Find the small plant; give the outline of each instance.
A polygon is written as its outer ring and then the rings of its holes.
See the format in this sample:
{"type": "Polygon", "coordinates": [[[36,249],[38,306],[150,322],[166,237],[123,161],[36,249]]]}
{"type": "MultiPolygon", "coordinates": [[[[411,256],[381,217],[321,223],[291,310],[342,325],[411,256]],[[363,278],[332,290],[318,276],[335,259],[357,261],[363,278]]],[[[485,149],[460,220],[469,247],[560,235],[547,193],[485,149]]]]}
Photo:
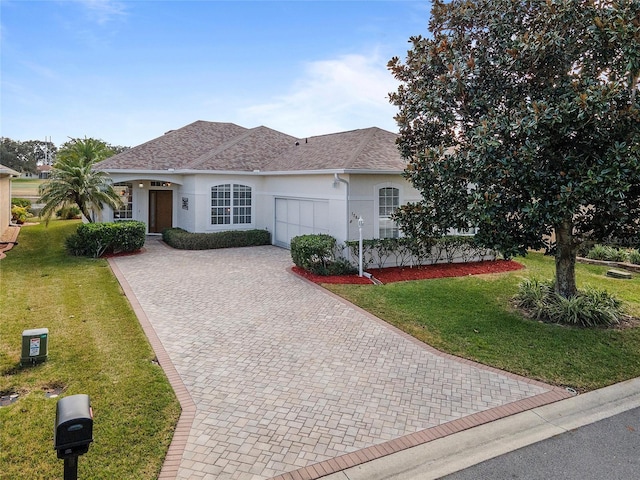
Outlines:
{"type": "Polygon", "coordinates": [[[623,262],[627,260],[627,255],[626,251],[611,246],[596,244],[587,254],[587,258],[591,259],[604,261],[623,262]]]}
{"type": "Polygon", "coordinates": [[[585,327],[611,326],[619,323],[624,314],[622,302],[608,292],[591,287],[587,287],[575,296],[567,299],[556,293],[552,281],[540,281],[536,279],[526,279],[519,286],[519,290],[514,299],[517,306],[528,312],[531,317],[540,320],[569,325],[585,327]]]}
{"type": "Polygon", "coordinates": [[[79,208],[75,205],[66,206],[56,211],[56,217],[61,218],[59,219],[66,220],[77,219],[81,218],[81,212],[79,208]]]}
{"type": "Polygon", "coordinates": [[[517,306],[529,312],[532,317],[536,319],[545,319],[547,315],[547,307],[546,303],[548,298],[553,294],[553,282],[549,281],[542,281],[535,279],[525,279],[519,286],[519,290],[515,297],[515,301],[517,306]]]}
{"type": "Polygon", "coordinates": [[[357,273],[358,270],[345,258],[339,258],[334,261],[328,264],[327,269],[327,275],[348,275],[357,273]]]}
{"type": "Polygon", "coordinates": [[[16,205],[13,205],[11,208],[12,221],[17,224],[22,224],[26,222],[27,218],[31,217],[32,215],[27,208],[16,205]]]}
{"type": "Polygon", "coordinates": [[[636,249],[634,249],[629,251],[628,257],[628,261],[633,264],[640,265],[640,250],[636,249]]]}

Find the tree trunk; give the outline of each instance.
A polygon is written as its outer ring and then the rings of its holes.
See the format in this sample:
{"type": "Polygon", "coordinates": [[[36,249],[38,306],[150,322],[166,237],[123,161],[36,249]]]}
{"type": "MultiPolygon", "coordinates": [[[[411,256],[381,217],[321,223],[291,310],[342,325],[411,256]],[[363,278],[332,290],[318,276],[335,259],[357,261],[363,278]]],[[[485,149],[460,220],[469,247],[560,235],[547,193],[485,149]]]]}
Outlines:
{"type": "Polygon", "coordinates": [[[577,252],[577,245],[574,240],[572,232],[573,226],[571,220],[566,220],[555,227],[556,239],[556,250],[555,259],[556,271],[555,292],[566,298],[571,298],[577,294],[577,290],[575,274],[575,268],[577,252]]]}

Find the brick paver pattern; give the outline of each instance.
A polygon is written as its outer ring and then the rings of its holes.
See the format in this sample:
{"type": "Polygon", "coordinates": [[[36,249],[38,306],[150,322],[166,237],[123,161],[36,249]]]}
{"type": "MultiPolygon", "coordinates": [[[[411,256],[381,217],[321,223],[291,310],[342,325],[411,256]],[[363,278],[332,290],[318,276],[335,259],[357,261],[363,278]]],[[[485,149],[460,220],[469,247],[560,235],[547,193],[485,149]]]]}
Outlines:
{"type": "Polygon", "coordinates": [[[169,249],[156,240],[149,240],[144,254],[115,259],[163,344],[196,405],[196,414],[178,472],[179,479],[266,479],[472,414],[547,392],[541,386],[440,356],[367,314],[291,273],[290,252],[272,246],[203,251],[181,251],[169,249]]]}

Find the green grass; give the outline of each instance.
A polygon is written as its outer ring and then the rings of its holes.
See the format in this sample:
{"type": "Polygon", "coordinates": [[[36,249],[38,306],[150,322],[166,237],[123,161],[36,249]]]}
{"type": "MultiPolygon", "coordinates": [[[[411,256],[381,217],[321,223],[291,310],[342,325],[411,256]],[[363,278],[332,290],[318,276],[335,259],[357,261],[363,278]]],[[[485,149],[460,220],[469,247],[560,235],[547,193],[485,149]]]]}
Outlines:
{"type": "Polygon", "coordinates": [[[19,392],[19,401],[0,409],[0,476],[4,479],[41,479],[62,478],[63,461],[57,459],[53,446],[53,428],[57,399],[45,397],[45,391],[54,387],[64,387],[63,396],[82,393],[90,394],[94,415],[94,442],[79,462],[79,477],[95,479],[153,479],[158,475],[181,408],[162,370],[154,361],[154,354],[128,302],[105,260],[70,257],[63,251],[64,238],[76,230],[78,221],[54,221],[46,229],[42,224],[22,228],[18,243],[0,263],[0,393],[19,392]],[[22,330],[45,327],[49,329],[49,360],[35,367],[19,367],[22,330]]]}
{"type": "MultiPolygon", "coordinates": [[[[585,329],[559,326],[525,319],[511,307],[510,300],[516,294],[518,284],[524,277],[553,278],[553,259],[534,252],[525,258],[515,259],[527,266],[526,270],[501,274],[395,283],[381,286],[357,285],[324,285],[329,289],[419,339],[442,351],[532,378],[585,391],[599,388],[640,375],[640,328],[620,330],[606,329],[585,329]]],[[[579,287],[587,284],[606,289],[626,302],[630,314],[640,318],[640,275],[631,280],[617,280],[605,276],[607,267],[580,264],[576,267],[579,287]]]]}
{"type": "Polygon", "coordinates": [[[16,178],[11,180],[11,191],[12,197],[17,198],[30,198],[39,197],[39,187],[44,181],[37,178],[16,178]]]}

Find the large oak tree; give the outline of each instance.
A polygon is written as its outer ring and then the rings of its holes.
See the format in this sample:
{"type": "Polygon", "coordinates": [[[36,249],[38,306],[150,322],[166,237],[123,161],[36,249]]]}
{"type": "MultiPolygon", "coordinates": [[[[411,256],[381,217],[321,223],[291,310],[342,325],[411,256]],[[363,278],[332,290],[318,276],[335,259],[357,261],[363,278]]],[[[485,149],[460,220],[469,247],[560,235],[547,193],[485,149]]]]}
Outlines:
{"type": "Polygon", "coordinates": [[[450,228],[478,227],[477,239],[508,257],[545,246],[556,254],[556,291],[567,298],[576,294],[575,263],[578,248],[583,241],[638,235],[640,210],[640,119],[639,104],[640,52],[640,0],[554,0],[540,1],[490,0],[433,1],[428,37],[414,36],[405,61],[393,57],[388,66],[401,85],[389,98],[399,109],[396,119],[400,129],[399,149],[408,162],[405,175],[424,196],[421,202],[403,205],[396,216],[406,234],[421,236],[442,235],[450,228]]]}

